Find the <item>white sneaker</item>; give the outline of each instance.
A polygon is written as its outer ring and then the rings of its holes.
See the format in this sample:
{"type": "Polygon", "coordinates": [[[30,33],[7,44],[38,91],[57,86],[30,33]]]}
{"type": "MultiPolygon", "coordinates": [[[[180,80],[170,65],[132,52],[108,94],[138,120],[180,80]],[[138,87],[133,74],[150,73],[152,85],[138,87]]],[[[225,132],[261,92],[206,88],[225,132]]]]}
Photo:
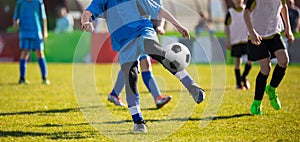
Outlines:
{"type": "Polygon", "coordinates": [[[113,103],[117,106],[123,106],[124,108],[125,104],[120,100],[122,99],[118,96],[116,96],[109,94],[107,99],[111,102],[113,103]]]}
{"type": "Polygon", "coordinates": [[[196,83],[194,83],[186,87],[189,92],[192,96],[195,102],[199,104],[201,102],[204,100],[206,95],[205,94],[204,90],[199,87],[196,83]]]}
{"type": "Polygon", "coordinates": [[[160,109],[161,108],[169,102],[171,101],[172,97],[173,96],[163,96],[161,95],[157,97],[156,100],[155,99],[157,109],[160,109]]]}
{"type": "Polygon", "coordinates": [[[134,132],[139,132],[146,133],[147,131],[147,126],[144,120],[139,121],[134,123],[134,129],[133,127],[134,132]]]}

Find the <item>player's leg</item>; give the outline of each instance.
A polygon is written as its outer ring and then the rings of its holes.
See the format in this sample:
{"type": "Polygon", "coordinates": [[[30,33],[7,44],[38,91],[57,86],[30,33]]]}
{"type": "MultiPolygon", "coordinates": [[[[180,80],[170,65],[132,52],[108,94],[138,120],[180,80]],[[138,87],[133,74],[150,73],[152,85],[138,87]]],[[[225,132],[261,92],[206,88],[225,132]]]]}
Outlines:
{"type": "MultiPolygon", "coordinates": [[[[250,84],[248,80],[247,79],[247,74],[248,76],[250,69],[251,71],[252,64],[251,60],[248,59],[245,65],[243,74],[242,74],[241,78],[243,85],[245,88],[246,89],[250,89],[250,84]]],[[[248,51],[249,53],[248,48],[246,42],[245,44],[241,44],[242,54],[243,55],[247,55],[247,59],[248,57],[248,51]]]]}
{"type": "Polygon", "coordinates": [[[151,62],[149,56],[145,55],[142,55],[139,60],[140,60],[140,65],[142,72],[142,78],[144,83],[149,91],[153,97],[153,98],[155,101],[156,106],[158,109],[162,107],[166,104],[171,100],[171,96],[165,96],[161,95],[161,93],[157,84],[156,80],[153,75],[152,72],[151,62]]]}
{"type": "Polygon", "coordinates": [[[257,76],[256,78],[255,93],[254,100],[250,109],[251,113],[252,114],[256,115],[257,113],[258,115],[262,114],[261,107],[261,102],[263,98],[268,76],[271,69],[271,65],[270,60],[269,58],[265,58],[258,61],[260,66],[260,71],[257,76]]]}
{"type": "Polygon", "coordinates": [[[40,68],[42,79],[42,83],[46,85],[50,85],[50,81],[48,80],[47,79],[47,73],[48,75],[47,70],[47,65],[43,50],[35,50],[35,53],[38,59],[38,63],[40,68]]]}
{"type": "Polygon", "coordinates": [[[120,70],[117,77],[115,84],[112,91],[111,92],[108,96],[108,100],[112,102],[117,106],[125,106],[125,105],[121,100],[120,96],[119,96],[121,92],[125,85],[124,79],[124,75],[122,71],[120,70]]]}
{"type": "Polygon", "coordinates": [[[162,61],[165,59],[165,55],[166,53],[159,43],[153,40],[149,39],[145,39],[144,43],[144,47],[147,54],[151,57],[159,62],[168,70],[180,80],[183,85],[187,88],[189,92],[193,97],[193,98],[197,104],[198,103],[202,102],[205,98],[205,93],[203,89],[202,89],[195,83],[194,82],[191,76],[185,70],[178,72],[173,72],[164,65],[162,61]]]}
{"type": "Polygon", "coordinates": [[[44,53],[44,45],[43,40],[39,39],[36,39],[32,40],[33,51],[34,49],[35,51],[35,53],[38,59],[38,63],[40,68],[42,79],[42,83],[46,85],[50,85],[50,81],[48,80],[47,79],[48,72],[47,71],[47,65],[44,53]]]}
{"type": "Polygon", "coordinates": [[[20,73],[19,84],[29,84],[29,80],[28,82],[25,78],[26,74],[26,68],[28,57],[29,59],[30,50],[24,48],[22,49],[21,50],[21,51],[19,63],[19,69],[20,73]]]}
{"type": "Polygon", "coordinates": [[[235,58],[235,63],[234,70],[236,81],[236,89],[240,89],[244,90],[246,89],[242,84],[242,79],[241,74],[240,67],[242,63],[242,58],[241,58],[245,51],[244,47],[248,46],[247,45],[247,44],[240,43],[242,44],[238,44],[232,45],[231,52],[231,56],[235,58]]]}
{"type": "Polygon", "coordinates": [[[285,74],[287,66],[288,66],[289,60],[288,55],[285,49],[279,49],[274,53],[277,59],[278,63],[275,67],[273,71],[273,72],[270,84],[268,85],[267,86],[265,92],[269,95],[270,101],[271,104],[273,108],[277,110],[281,109],[281,105],[279,99],[278,100],[277,88],[281,82],[285,74]]]}
{"type": "Polygon", "coordinates": [[[244,85],[245,89],[250,89],[250,84],[248,80],[247,81],[247,77],[249,73],[249,71],[250,71],[252,66],[252,62],[249,60],[248,60],[245,65],[244,71],[241,77],[242,83],[243,81],[243,87],[244,85]]]}
{"type": "Polygon", "coordinates": [[[274,53],[277,59],[278,63],[275,68],[273,72],[272,77],[270,84],[273,87],[277,88],[282,80],[285,74],[285,72],[289,62],[288,54],[286,50],[282,49],[278,50],[274,53]]]}
{"type": "Polygon", "coordinates": [[[268,85],[267,86],[265,90],[266,92],[269,96],[270,102],[273,108],[277,110],[281,109],[281,105],[279,99],[278,100],[277,88],[282,80],[285,74],[285,72],[289,62],[289,59],[287,51],[284,43],[281,36],[278,34],[277,33],[268,43],[269,48],[272,57],[276,57],[278,62],[278,63],[274,69],[273,72],[270,84],[268,85]]]}
{"type": "Polygon", "coordinates": [[[235,57],[235,67],[234,67],[236,82],[236,89],[240,89],[244,90],[244,88],[241,83],[241,77],[240,68],[242,60],[240,57],[235,57]]]}
{"type": "Polygon", "coordinates": [[[254,115],[258,115],[262,114],[261,107],[261,102],[263,98],[268,76],[270,72],[271,68],[270,58],[269,51],[267,43],[267,40],[262,40],[260,45],[257,46],[257,45],[252,44],[250,40],[248,42],[248,56],[249,60],[254,61],[258,61],[258,62],[260,66],[260,70],[256,78],[254,100],[250,108],[251,115],[252,114],[254,115]]]}
{"type": "Polygon", "coordinates": [[[130,113],[134,122],[134,131],[138,131],[145,132],[147,131],[146,126],[146,125],[142,116],[141,110],[140,107],[140,98],[137,87],[138,69],[137,64],[138,66],[138,62],[137,61],[135,62],[129,62],[122,64],[121,68],[124,75],[125,84],[126,94],[126,98],[130,113]]]}

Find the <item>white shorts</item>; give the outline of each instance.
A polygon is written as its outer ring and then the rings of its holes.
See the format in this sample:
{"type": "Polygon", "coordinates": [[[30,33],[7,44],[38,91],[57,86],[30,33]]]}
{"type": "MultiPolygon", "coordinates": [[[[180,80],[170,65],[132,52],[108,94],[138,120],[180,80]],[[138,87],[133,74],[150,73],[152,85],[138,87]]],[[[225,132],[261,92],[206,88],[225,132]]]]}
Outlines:
{"type": "Polygon", "coordinates": [[[138,61],[139,57],[143,54],[147,54],[145,52],[144,45],[144,41],[145,39],[149,39],[154,40],[158,42],[158,39],[156,34],[149,34],[145,35],[142,35],[134,39],[127,44],[122,48],[119,50],[118,54],[119,62],[121,66],[125,63],[130,62],[138,61]]]}

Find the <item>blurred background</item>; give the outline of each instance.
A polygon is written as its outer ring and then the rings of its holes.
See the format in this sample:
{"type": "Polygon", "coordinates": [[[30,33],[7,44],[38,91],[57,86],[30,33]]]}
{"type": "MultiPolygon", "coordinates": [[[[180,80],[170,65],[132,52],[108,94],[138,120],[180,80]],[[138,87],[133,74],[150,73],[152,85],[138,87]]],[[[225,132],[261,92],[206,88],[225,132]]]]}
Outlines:
{"type": "MultiPolygon", "coordinates": [[[[76,62],[90,62],[103,63],[112,62],[115,58],[116,53],[110,49],[110,41],[107,39],[108,35],[106,26],[104,20],[98,19],[95,22],[97,33],[83,33],[80,29],[80,17],[82,12],[89,4],[92,0],[44,0],[47,15],[49,35],[48,39],[45,42],[45,52],[48,62],[73,62],[73,56],[80,39],[80,45],[86,46],[85,50],[80,52],[82,52],[82,58],[76,62]],[[65,31],[61,28],[59,28],[59,19],[64,17],[64,15],[68,15],[68,20],[73,21],[72,28],[65,31]],[[62,14],[62,7],[66,9],[65,14],[62,14]],[[100,51],[96,53],[95,51],[100,51]]],[[[192,43],[193,40],[198,38],[208,40],[211,44],[205,44],[207,49],[202,50],[193,50],[195,44],[191,43],[188,43],[180,38],[174,27],[167,23],[166,25],[167,37],[171,37],[188,45],[193,55],[194,54],[201,54],[196,52],[202,52],[206,51],[201,59],[192,59],[196,63],[211,62],[216,61],[217,63],[220,59],[212,57],[206,54],[212,54],[214,46],[221,46],[227,63],[234,63],[226,50],[225,44],[224,21],[228,7],[234,6],[231,0],[162,0],[165,8],[171,12],[181,23],[189,29],[193,36],[192,43]],[[196,28],[201,20],[204,20],[209,23],[209,27],[201,33],[197,33],[196,28]],[[213,35],[216,38],[219,44],[215,45],[210,37],[213,35]],[[208,49],[211,53],[207,52],[208,49]]],[[[18,32],[13,29],[12,25],[13,23],[12,18],[15,5],[17,0],[0,0],[0,62],[11,62],[19,60],[19,54],[18,32]]],[[[292,63],[300,63],[300,52],[296,47],[300,47],[299,34],[295,33],[297,39],[294,44],[289,44],[288,49],[292,63]]],[[[295,5],[299,7],[300,5],[300,0],[295,0],[295,5]]],[[[37,61],[32,53],[31,61],[37,61]]]]}

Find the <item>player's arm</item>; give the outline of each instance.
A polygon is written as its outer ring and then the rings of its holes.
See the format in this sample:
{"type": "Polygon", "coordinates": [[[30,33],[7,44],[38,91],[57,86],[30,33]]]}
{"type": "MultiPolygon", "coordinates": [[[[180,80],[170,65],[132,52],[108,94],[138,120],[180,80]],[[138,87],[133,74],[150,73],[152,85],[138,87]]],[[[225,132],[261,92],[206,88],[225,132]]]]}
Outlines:
{"type": "Polygon", "coordinates": [[[18,30],[19,26],[19,19],[14,19],[13,22],[13,26],[15,30],[18,30]]]}
{"type": "Polygon", "coordinates": [[[188,37],[186,38],[190,39],[189,31],[184,27],[175,19],[173,15],[170,14],[167,10],[162,7],[161,8],[159,12],[159,16],[161,16],[161,17],[166,19],[168,21],[174,25],[181,34],[184,37],[188,37]]]}
{"type": "Polygon", "coordinates": [[[283,0],[283,6],[281,10],[281,14],[285,27],[284,35],[285,35],[288,40],[288,42],[294,42],[294,38],[293,34],[291,30],[289,18],[288,13],[288,9],[286,4],[285,2],[284,4],[285,0],[283,0]]]}
{"type": "Polygon", "coordinates": [[[48,35],[47,21],[47,19],[43,19],[43,28],[44,40],[47,39],[48,35]]]}
{"type": "Polygon", "coordinates": [[[225,24],[225,28],[226,40],[226,47],[227,49],[231,49],[230,40],[230,31],[229,27],[231,23],[231,17],[229,12],[228,12],[225,19],[225,23],[223,24],[225,24]]]}
{"type": "Polygon", "coordinates": [[[43,34],[43,38],[44,40],[47,39],[48,35],[47,19],[47,17],[44,3],[42,2],[44,1],[40,1],[40,11],[41,21],[40,21],[42,25],[41,25],[43,29],[42,30],[43,34]]]}
{"type": "Polygon", "coordinates": [[[295,31],[297,34],[300,30],[300,11],[298,12],[299,14],[297,15],[299,15],[298,19],[298,23],[296,28],[295,31]]]}
{"type": "Polygon", "coordinates": [[[94,32],[94,27],[92,23],[91,24],[90,20],[92,16],[92,13],[91,12],[86,10],[86,11],[83,12],[81,18],[81,28],[85,31],[90,32],[94,32]]]}
{"type": "MultiPolygon", "coordinates": [[[[165,19],[159,16],[158,17],[158,18],[156,22],[155,21],[156,26],[153,26],[157,28],[154,30],[158,33],[156,34],[164,35],[165,33],[164,27],[165,25],[165,19]]],[[[163,4],[161,0],[154,0],[160,5],[161,5],[162,8],[163,6],[163,4]]]]}
{"type": "Polygon", "coordinates": [[[257,33],[253,27],[250,16],[251,12],[254,8],[253,4],[253,0],[248,0],[246,6],[243,17],[244,17],[244,20],[247,28],[250,35],[251,41],[252,44],[256,45],[260,45],[261,43],[262,37],[257,33]]]}
{"type": "Polygon", "coordinates": [[[159,21],[157,26],[155,30],[158,34],[162,35],[165,34],[164,26],[165,22],[165,19],[163,18],[162,17],[159,21]]]}
{"type": "Polygon", "coordinates": [[[13,28],[16,30],[18,30],[19,26],[19,3],[17,3],[15,7],[13,18],[13,28]]]}

